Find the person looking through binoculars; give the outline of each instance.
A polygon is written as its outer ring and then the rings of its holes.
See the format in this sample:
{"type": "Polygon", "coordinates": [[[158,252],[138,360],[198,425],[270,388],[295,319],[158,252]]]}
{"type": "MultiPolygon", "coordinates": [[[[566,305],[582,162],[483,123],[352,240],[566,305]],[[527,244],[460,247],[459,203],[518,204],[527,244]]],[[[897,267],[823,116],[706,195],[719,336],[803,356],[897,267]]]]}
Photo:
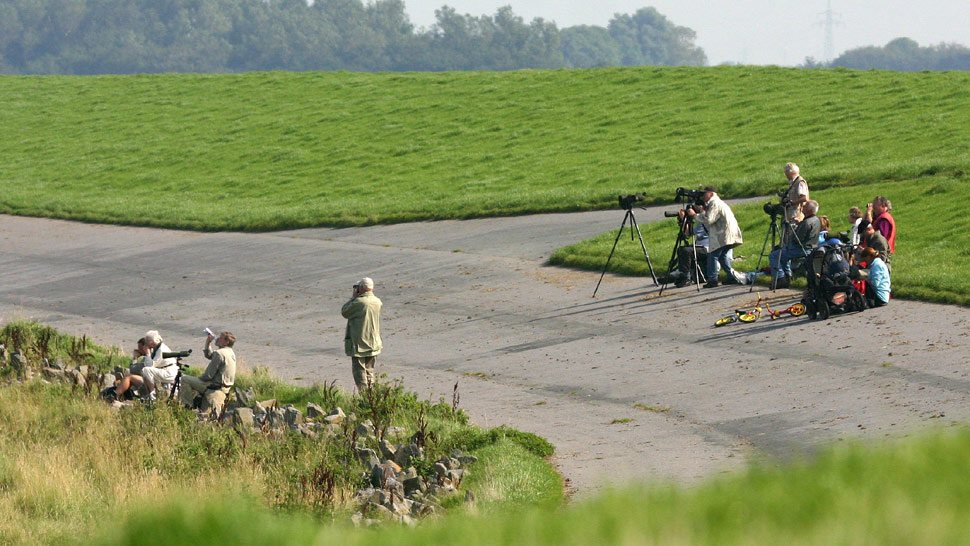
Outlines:
{"type": "Polygon", "coordinates": [[[141,362],[140,379],[132,376],[123,383],[116,392],[120,397],[129,388],[138,388],[143,398],[153,401],[156,397],[155,391],[157,386],[161,384],[172,384],[178,371],[175,358],[164,358],[163,354],[172,351],[165,343],[157,330],[150,330],[144,335],[143,342],[135,352],[135,359],[141,354],[141,362]]]}
{"type": "Polygon", "coordinates": [[[707,186],[702,189],[703,195],[700,200],[703,205],[697,205],[681,210],[679,215],[698,222],[707,229],[709,237],[707,260],[707,265],[705,273],[707,279],[706,288],[718,286],[718,264],[720,263],[726,274],[725,283],[729,284],[738,282],[736,274],[731,265],[733,258],[733,248],[742,244],[742,233],[733,212],[727,204],[720,199],[713,186],[707,186]]]}
{"type": "Polygon", "coordinates": [[[202,375],[197,377],[186,375],[181,376],[179,387],[179,399],[182,404],[190,408],[194,407],[196,398],[202,396],[200,407],[203,412],[220,411],[233,384],[236,373],[236,356],[232,347],[237,339],[231,332],[221,332],[217,338],[209,334],[204,345],[203,353],[210,361],[202,375]],[[214,339],[217,350],[211,351],[210,345],[214,339]]]}
{"type": "Polygon", "coordinates": [[[341,311],[342,316],[347,319],[345,334],[345,353],[352,358],[352,373],[357,390],[361,393],[373,386],[376,380],[376,359],[383,347],[380,331],[380,315],[383,303],[373,292],[375,283],[370,277],[365,277],[353,285],[353,297],[343,305],[341,311]]]}
{"type": "Polygon", "coordinates": [[[896,228],[894,219],[890,212],[892,208],[891,202],[885,196],[878,196],[873,199],[872,203],[868,204],[864,219],[870,223],[887,241],[889,253],[894,254],[895,250],[896,228]]]}

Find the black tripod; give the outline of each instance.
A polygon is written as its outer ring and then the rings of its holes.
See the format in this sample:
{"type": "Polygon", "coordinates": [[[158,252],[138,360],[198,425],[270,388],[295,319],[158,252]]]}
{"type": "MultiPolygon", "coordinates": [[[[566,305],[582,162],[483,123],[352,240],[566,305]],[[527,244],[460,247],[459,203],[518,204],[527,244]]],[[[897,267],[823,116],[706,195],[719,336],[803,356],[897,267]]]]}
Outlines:
{"type": "Polygon", "coordinates": [[[183,370],[187,369],[190,365],[182,363],[182,358],[187,357],[193,352],[190,348],[189,350],[177,352],[166,352],[162,353],[162,358],[170,358],[175,357],[176,359],[177,372],[169,391],[169,402],[171,404],[178,391],[183,370]]]}
{"type": "Polygon", "coordinates": [[[617,246],[618,241],[629,218],[631,229],[631,242],[633,239],[633,230],[635,229],[638,238],[647,264],[652,278],[655,285],[660,285],[654,272],[650,258],[645,247],[639,227],[632,210],[632,206],[627,206],[622,195],[620,201],[621,205],[625,208],[626,212],[615,240],[611,251],[601,274],[601,276],[594,290],[593,296],[594,298],[617,246]]]}
{"type": "MultiPolygon", "coordinates": [[[[782,252],[788,241],[786,239],[795,241],[804,253],[805,247],[800,240],[796,233],[793,225],[788,220],[781,220],[782,227],[779,229],[779,221],[778,214],[771,214],[771,222],[765,237],[761,253],[755,271],[760,271],[762,259],[770,255],[771,250],[766,251],[767,248],[775,249],[777,239],[778,252],[775,264],[769,264],[772,278],[770,284],[772,292],[776,290],[778,277],[777,272],[780,268],[781,258],[782,252]],[[772,247],[768,247],[768,241],[770,237],[772,247]]],[[[752,283],[748,293],[753,292],[754,282],[752,278],[752,283]]]]}
{"type": "Polygon", "coordinates": [[[697,291],[700,291],[701,278],[706,280],[697,258],[697,248],[695,244],[695,238],[692,220],[686,218],[679,220],[679,227],[677,240],[676,240],[667,269],[667,274],[664,282],[659,291],[658,296],[661,295],[667,286],[675,269],[675,264],[679,266],[679,259],[680,249],[689,246],[690,250],[693,254],[694,279],[697,291]]]}

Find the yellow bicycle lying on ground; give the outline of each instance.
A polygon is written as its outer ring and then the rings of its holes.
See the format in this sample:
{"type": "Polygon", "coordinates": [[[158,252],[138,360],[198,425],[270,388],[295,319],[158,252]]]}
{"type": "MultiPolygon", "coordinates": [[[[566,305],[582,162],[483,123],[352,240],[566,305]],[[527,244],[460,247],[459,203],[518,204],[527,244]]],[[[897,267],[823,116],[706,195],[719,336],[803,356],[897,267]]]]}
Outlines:
{"type": "Polygon", "coordinates": [[[801,303],[796,303],[783,310],[777,311],[773,311],[765,300],[764,303],[759,291],[758,296],[758,300],[754,308],[749,310],[735,310],[734,314],[723,317],[719,319],[715,322],[715,327],[719,327],[736,322],[740,322],[749,323],[757,321],[761,317],[763,312],[766,312],[773,320],[786,313],[796,317],[803,315],[806,311],[806,306],[801,303]]]}
{"type": "Polygon", "coordinates": [[[715,327],[719,327],[739,321],[747,323],[754,322],[760,318],[763,310],[761,296],[759,291],[758,296],[758,300],[755,307],[749,310],[735,310],[734,314],[723,317],[719,319],[715,322],[715,327]]]}

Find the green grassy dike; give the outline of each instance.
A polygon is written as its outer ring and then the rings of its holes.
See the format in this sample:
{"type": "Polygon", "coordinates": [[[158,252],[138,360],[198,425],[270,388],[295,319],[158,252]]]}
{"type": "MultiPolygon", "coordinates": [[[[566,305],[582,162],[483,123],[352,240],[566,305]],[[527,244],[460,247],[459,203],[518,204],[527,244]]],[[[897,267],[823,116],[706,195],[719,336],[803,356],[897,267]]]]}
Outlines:
{"type": "MultiPolygon", "coordinates": [[[[360,507],[353,495],[367,484],[369,471],[356,457],[348,436],[309,438],[295,432],[273,437],[228,425],[200,424],[194,413],[159,402],[115,411],[97,397],[97,390],[35,380],[16,382],[14,368],[0,365],[0,544],[74,544],[110,530],[138,543],[148,543],[173,533],[210,533],[196,543],[215,544],[234,532],[249,536],[242,543],[278,543],[274,540],[250,541],[267,531],[248,528],[255,521],[297,521],[311,529],[351,527],[350,516],[360,507]],[[211,524],[210,516],[229,527],[211,524]]],[[[302,411],[310,401],[327,408],[340,407],[364,420],[405,428],[403,435],[387,437],[393,443],[404,443],[422,425],[429,438],[424,447],[425,458],[414,464],[420,475],[430,475],[434,461],[456,449],[477,457],[456,495],[441,497],[441,505],[449,516],[470,511],[481,514],[538,507],[555,508],[563,502],[563,480],[544,458],[552,454],[552,445],[537,436],[503,427],[486,429],[470,425],[464,412],[448,403],[422,401],[399,385],[385,384],[377,387],[387,403],[373,403],[326,385],[303,387],[285,384],[259,369],[239,376],[236,386],[255,389],[259,400],[276,399],[280,405],[291,403],[302,411]],[[466,491],[475,496],[474,503],[465,503],[466,491]]],[[[34,363],[45,357],[73,366],[84,364],[103,371],[128,362],[119,349],[97,347],[32,322],[11,322],[0,331],[0,342],[10,350],[19,349],[34,363]]],[[[376,439],[356,437],[366,448],[379,449],[376,439]]]]}
{"type": "Polygon", "coordinates": [[[714,182],[726,197],[766,195],[784,184],[780,166],[796,160],[814,189],[880,184],[934,174],[961,179],[970,164],[970,132],[964,116],[970,105],[970,74],[965,72],[901,73],[872,71],[784,69],[775,67],[645,68],[498,72],[359,74],[349,73],[265,73],[202,75],[180,74],[80,77],[0,77],[0,212],[88,221],[203,230],[271,230],[610,208],[619,194],[646,191],[650,203],[670,202],[675,187],[714,182]]]}

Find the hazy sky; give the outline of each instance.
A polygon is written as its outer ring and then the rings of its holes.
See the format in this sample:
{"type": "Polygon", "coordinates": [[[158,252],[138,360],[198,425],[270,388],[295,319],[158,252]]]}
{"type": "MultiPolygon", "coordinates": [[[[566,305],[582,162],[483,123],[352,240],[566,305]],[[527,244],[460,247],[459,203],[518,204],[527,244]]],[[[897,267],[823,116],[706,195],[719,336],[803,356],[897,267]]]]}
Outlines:
{"type": "MultiPolygon", "coordinates": [[[[728,61],[752,64],[797,65],[809,56],[824,61],[826,0],[724,0],[718,1],[678,0],[608,0],[567,2],[542,0],[404,0],[412,24],[427,27],[434,23],[434,11],[446,4],[462,14],[491,15],[501,6],[511,5],[514,13],[529,21],[536,17],[554,21],[559,28],[583,24],[605,26],[615,13],[632,14],[642,7],[653,6],[675,24],[692,28],[697,34],[696,44],[704,49],[711,65],[728,61]]],[[[868,45],[882,46],[894,38],[905,36],[914,39],[922,46],[935,45],[941,42],[955,42],[970,48],[970,0],[832,0],[831,5],[837,24],[833,26],[833,43],[836,56],[847,49],[868,45]]]]}

